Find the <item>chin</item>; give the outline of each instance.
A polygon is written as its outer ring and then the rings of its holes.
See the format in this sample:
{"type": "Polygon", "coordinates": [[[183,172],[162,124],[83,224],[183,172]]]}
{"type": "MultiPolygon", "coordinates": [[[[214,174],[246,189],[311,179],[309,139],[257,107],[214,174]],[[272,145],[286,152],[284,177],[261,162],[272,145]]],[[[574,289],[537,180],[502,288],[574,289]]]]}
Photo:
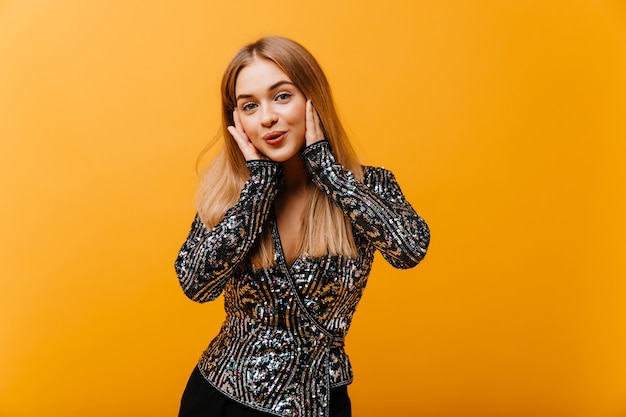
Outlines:
{"type": "Polygon", "coordinates": [[[281,163],[287,162],[293,158],[293,156],[290,157],[286,156],[276,156],[268,155],[267,157],[274,162],[281,163]]]}
{"type": "Polygon", "coordinates": [[[275,152],[270,152],[264,153],[266,157],[275,162],[282,163],[286,162],[294,158],[295,157],[299,157],[300,153],[300,149],[295,151],[290,151],[280,152],[273,151],[275,152]]]}

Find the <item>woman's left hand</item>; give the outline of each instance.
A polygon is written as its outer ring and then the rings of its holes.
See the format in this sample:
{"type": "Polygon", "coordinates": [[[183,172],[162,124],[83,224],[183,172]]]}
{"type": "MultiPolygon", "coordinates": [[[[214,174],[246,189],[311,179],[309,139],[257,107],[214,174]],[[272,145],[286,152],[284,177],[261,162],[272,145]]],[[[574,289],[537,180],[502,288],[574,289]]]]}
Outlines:
{"type": "Polygon", "coordinates": [[[311,100],[307,100],[306,105],[306,117],[305,119],[306,123],[305,138],[305,142],[306,146],[316,143],[325,139],[318,113],[313,106],[311,100]]]}

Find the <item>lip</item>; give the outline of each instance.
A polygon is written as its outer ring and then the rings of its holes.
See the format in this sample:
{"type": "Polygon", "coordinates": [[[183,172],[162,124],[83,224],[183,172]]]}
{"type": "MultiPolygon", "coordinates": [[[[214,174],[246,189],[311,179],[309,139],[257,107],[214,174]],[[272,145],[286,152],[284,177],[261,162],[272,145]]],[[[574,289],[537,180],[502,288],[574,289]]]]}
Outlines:
{"type": "Polygon", "coordinates": [[[263,140],[264,140],[269,144],[274,144],[278,143],[283,139],[286,132],[284,131],[271,131],[273,132],[269,132],[263,136],[263,140]]]}

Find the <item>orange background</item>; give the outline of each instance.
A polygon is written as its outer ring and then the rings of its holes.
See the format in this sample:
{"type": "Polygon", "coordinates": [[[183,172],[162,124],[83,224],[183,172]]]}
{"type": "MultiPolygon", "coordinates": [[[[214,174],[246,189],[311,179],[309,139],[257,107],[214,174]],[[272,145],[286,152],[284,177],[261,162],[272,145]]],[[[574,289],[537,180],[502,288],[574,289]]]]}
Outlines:
{"type": "Polygon", "coordinates": [[[238,47],[268,33],[292,37],[309,48],[325,68],[345,124],[365,162],[393,169],[410,201],[432,226],[432,246],[424,263],[410,271],[394,271],[379,258],[347,342],[357,378],[350,388],[355,416],[491,417],[618,417],[626,415],[626,24],[626,7],[622,0],[451,0],[271,2],[144,1],[23,0],[0,2],[0,274],[0,416],[174,416],[189,373],[223,318],[221,301],[199,306],[186,299],[178,286],[172,265],[194,215],[195,158],[218,128],[219,78],[238,47]]]}

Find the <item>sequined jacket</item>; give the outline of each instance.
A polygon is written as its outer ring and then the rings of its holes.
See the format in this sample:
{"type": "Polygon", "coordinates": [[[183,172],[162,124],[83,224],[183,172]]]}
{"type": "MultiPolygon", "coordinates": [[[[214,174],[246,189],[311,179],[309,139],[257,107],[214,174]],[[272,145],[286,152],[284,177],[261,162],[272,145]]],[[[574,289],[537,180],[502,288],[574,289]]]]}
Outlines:
{"type": "Polygon", "coordinates": [[[251,161],[247,163],[250,175],[241,192],[238,202],[226,212],[222,220],[209,231],[196,215],[190,232],[179,253],[175,266],[182,289],[190,299],[200,302],[212,301],[223,292],[226,317],[219,333],[200,357],[198,366],[205,378],[223,394],[251,408],[284,417],[327,417],[330,388],[352,383],[352,369],[344,348],[344,340],[371,268],[375,250],[379,250],[387,261],[397,268],[408,268],[417,264],[425,255],[429,241],[429,229],[405,199],[392,173],[384,168],[365,167],[363,182],[357,181],[352,173],[336,163],[328,142],[322,141],[304,148],[302,157],[312,180],[352,221],[359,257],[329,256],[318,258],[301,255],[289,267],[285,259],[273,214],[272,203],[280,187],[282,175],[279,164],[271,161],[251,161]],[[276,264],[268,269],[253,269],[245,259],[267,221],[273,236],[276,264]]]}

